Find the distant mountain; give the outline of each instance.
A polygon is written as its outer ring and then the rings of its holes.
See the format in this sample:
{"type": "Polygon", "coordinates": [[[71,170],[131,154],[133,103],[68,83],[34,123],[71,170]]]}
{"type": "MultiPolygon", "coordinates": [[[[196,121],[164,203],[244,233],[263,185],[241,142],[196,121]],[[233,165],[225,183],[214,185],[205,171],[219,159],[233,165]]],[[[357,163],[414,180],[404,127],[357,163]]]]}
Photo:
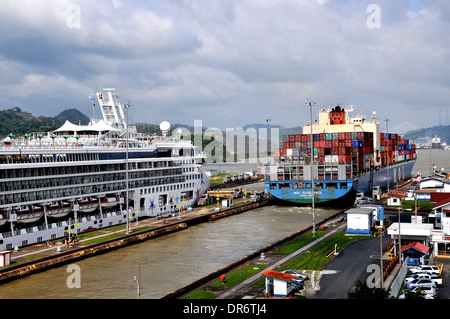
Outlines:
{"type": "MultiPolygon", "coordinates": [[[[436,136],[440,138],[442,142],[445,142],[450,143],[450,125],[445,125],[447,126],[435,126],[431,128],[431,136],[432,138],[436,136]]],[[[407,132],[404,136],[405,139],[409,139],[414,140],[420,138],[429,138],[430,136],[430,128],[421,128],[423,129],[419,129],[407,132]]]]}
{"type": "Polygon", "coordinates": [[[85,125],[89,123],[90,119],[90,118],[76,109],[69,109],[62,112],[54,118],[56,119],[64,122],[67,120],[74,124],[85,125]]]}
{"type": "Polygon", "coordinates": [[[0,111],[0,137],[4,137],[12,133],[17,136],[26,133],[39,132],[43,133],[54,130],[62,125],[67,120],[68,120],[75,124],[86,124],[90,121],[87,116],[75,109],[65,110],[55,117],[47,117],[43,116],[35,117],[30,113],[22,110],[18,107],[13,108],[0,111]]]}

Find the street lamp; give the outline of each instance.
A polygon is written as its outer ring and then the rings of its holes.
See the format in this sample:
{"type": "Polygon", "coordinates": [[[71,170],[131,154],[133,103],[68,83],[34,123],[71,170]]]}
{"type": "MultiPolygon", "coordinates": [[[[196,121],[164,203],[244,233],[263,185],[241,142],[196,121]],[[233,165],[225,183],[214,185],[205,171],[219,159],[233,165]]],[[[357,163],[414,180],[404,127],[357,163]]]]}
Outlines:
{"type": "MultiPolygon", "coordinates": [[[[388,162],[386,163],[387,167],[386,173],[387,175],[387,194],[389,194],[389,158],[388,156],[387,159],[388,162]]],[[[385,118],[386,124],[386,130],[387,132],[385,133],[389,134],[388,123],[391,120],[387,118],[385,118]]]]}
{"type": "Polygon", "coordinates": [[[310,121],[311,119],[310,126],[310,132],[311,152],[311,164],[310,162],[311,170],[311,201],[312,209],[313,223],[313,227],[312,232],[314,238],[315,236],[315,212],[314,191],[314,179],[313,175],[314,157],[314,150],[313,135],[313,131],[312,124],[313,126],[312,113],[312,107],[316,105],[316,102],[308,100],[307,98],[306,106],[307,104],[310,108],[310,121]]]}
{"type": "Polygon", "coordinates": [[[129,154],[128,131],[128,111],[131,106],[130,102],[126,103],[124,106],[126,110],[126,208],[127,214],[126,212],[127,220],[126,229],[126,233],[130,233],[130,225],[129,218],[130,220],[129,211],[129,160],[128,152],[129,154]]]}
{"type": "Polygon", "coordinates": [[[432,176],[434,175],[432,161],[432,126],[430,126],[429,147],[429,158],[430,172],[430,176],[432,176]]]}
{"type": "Polygon", "coordinates": [[[270,126],[269,122],[271,121],[271,118],[269,117],[265,119],[265,120],[267,124],[267,157],[269,157],[271,152],[271,139],[270,141],[271,135],[269,139],[269,124],[270,126]]]}

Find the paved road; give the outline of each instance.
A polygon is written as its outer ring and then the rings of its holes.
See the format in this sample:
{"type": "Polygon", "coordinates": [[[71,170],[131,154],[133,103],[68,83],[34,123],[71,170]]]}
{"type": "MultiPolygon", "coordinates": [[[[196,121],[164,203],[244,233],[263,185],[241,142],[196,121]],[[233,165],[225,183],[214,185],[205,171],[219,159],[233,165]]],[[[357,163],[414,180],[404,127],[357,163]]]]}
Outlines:
{"type": "MultiPolygon", "coordinates": [[[[341,251],[339,255],[325,265],[324,269],[329,271],[322,274],[319,284],[320,289],[315,296],[310,296],[311,298],[320,299],[347,299],[347,292],[351,290],[356,280],[366,281],[367,277],[372,273],[366,272],[368,264],[375,264],[379,265],[380,247],[379,237],[373,238],[374,237],[354,242],[341,251]]],[[[383,238],[383,246],[388,242],[389,238],[385,235],[383,238]]]]}

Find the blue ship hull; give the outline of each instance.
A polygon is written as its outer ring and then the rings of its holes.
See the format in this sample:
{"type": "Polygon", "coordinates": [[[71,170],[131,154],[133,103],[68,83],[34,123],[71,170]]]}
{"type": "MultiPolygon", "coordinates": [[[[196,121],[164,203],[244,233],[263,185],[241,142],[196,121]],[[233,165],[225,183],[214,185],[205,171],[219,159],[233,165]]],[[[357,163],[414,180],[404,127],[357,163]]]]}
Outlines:
{"type": "MultiPolygon", "coordinates": [[[[316,187],[314,191],[314,203],[320,205],[329,205],[338,202],[344,202],[349,205],[354,201],[356,193],[370,194],[371,190],[370,184],[371,174],[367,173],[347,180],[315,180],[316,187]]],[[[303,181],[299,188],[299,181],[277,181],[265,180],[265,186],[268,192],[273,196],[281,200],[296,203],[302,205],[311,205],[311,181],[303,181]]],[[[387,188],[388,184],[392,186],[400,180],[410,178],[415,159],[410,161],[382,168],[378,170],[374,170],[372,175],[373,181],[372,186],[379,186],[383,189],[387,188]]]]}

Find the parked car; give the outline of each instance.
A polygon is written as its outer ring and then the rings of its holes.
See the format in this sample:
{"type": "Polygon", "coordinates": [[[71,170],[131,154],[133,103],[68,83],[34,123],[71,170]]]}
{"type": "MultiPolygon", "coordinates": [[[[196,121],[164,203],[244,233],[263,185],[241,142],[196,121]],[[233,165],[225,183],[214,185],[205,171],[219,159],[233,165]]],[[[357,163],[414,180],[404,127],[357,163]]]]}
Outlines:
{"type": "Polygon", "coordinates": [[[417,287],[410,290],[410,291],[414,293],[420,290],[420,293],[424,295],[429,295],[435,297],[436,297],[437,292],[436,288],[432,287],[417,287]]]}
{"type": "Polygon", "coordinates": [[[291,283],[293,291],[295,291],[302,290],[304,287],[304,285],[302,284],[291,283]]]}
{"type": "Polygon", "coordinates": [[[405,287],[411,290],[412,289],[416,287],[435,287],[438,285],[431,279],[425,279],[422,278],[418,279],[414,279],[413,281],[405,283],[405,287]]]}
{"type": "Polygon", "coordinates": [[[417,273],[412,275],[411,275],[406,278],[405,279],[405,283],[407,282],[411,282],[416,279],[422,279],[422,278],[426,279],[430,279],[434,281],[437,285],[442,285],[442,278],[436,278],[438,277],[429,273],[417,273]]]}
{"type": "Polygon", "coordinates": [[[298,285],[304,285],[304,279],[301,277],[296,277],[292,279],[291,282],[298,285]]]}
{"type": "Polygon", "coordinates": [[[426,300],[427,299],[435,299],[437,292],[435,288],[431,287],[417,287],[410,290],[402,290],[402,291],[399,296],[398,299],[405,299],[407,293],[413,294],[420,290],[420,292],[426,300]]]}
{"type": "Polygon", "coordinates": [[[296,270],[293,270],[290,269],[282,271],[284,273],[295,275],[295,276],[303,278],[303,280],[308,280],[309,278],[309,276],[307,274],[300,272],[296,270]]]}
{"type": "Polygon", "coordinates": [[[414,274],[419,273],[424,273],[424,272],[433,274],[440,275],[440,271],[439,267],[432,265],[424,265],[420,266],[414,267],[410,269],[410,272],[414,274]]]}

